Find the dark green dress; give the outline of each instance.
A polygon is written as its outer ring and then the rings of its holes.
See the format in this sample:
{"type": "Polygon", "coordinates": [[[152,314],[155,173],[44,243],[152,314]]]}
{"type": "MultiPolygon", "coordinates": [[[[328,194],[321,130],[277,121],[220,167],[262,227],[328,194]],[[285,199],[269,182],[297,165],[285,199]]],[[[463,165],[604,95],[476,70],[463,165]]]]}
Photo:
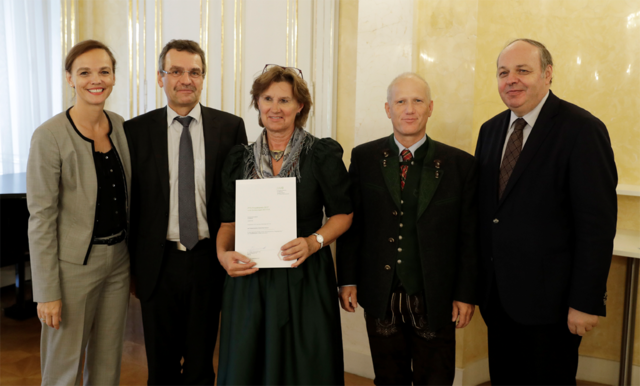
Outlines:
{"type": "MultiPolygon", "coordinates": [[[[252,275],[236,278],[227,277],[224,285],[218,385],[343,385],[344,381],[342,339],[334,264],[329,247],[325,247],[310,257],[298,268],[280,268],[262,269],[252,275]]],[[[307,237],[322,227],[323,207],[327,216],[352,213],[352,208],[348,194],[349,178],[342,160],[343,150],[335,140],[314,138],[311,149],[303,149],[300,162],[300,178],[297,182],[297,237],[307,237]]],[[[223,168],[223,186],[221,216],[222,222],[235,222],[235,181],[243,178],[248,151],[242,146],[236,146],[230,153],[223,168]]]]}

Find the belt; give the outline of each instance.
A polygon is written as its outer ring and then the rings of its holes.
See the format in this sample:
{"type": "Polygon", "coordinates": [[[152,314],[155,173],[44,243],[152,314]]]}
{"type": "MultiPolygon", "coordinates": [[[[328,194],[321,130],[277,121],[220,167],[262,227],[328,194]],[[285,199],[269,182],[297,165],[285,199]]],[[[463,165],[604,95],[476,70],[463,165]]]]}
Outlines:
{"type": "Polygon", "coordinates": [[[93,239],[92,244],[96,245],[97,244],[105,244],[110,246],[113,245],[117,244],[125,240],[126,236],[126,231],[122,231],[114,235],[104,237],[96,238],[93,239]]]}
{"type": "Polygon", "coordinates": [[[171,250],[186,251],[197,251],[209,249],[213,248],[213,243],[210,238],[206,238],[198,241],[198,242],[194,248],[190,250],[185,246],[178,241],[173,241],[167,240],[165,244],[166,248],[171,250]]]}

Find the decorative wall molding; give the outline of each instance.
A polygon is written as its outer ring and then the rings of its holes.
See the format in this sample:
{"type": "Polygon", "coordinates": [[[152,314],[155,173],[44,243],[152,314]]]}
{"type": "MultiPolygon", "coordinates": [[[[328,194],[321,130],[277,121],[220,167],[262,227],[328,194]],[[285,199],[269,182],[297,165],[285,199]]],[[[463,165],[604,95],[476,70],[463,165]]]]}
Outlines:
{"type": "MultiPolygon", "coordinates": [[[[61,39],[61,49],[62,53],[61,58],[62,62],[63,78],[64,76],[64,61],[68,52],[78,41],[78,0],[61,0],[61,14],[60,18],[61,32],[60,41],[61,39]]],[[[74,104],[74,90],[64,80],[62,86],[62,96],[63,110],[66,110],[74,104]]]]}
{"type": "MultiPolygon", "coordinates": [[[[321,137],[335,137],[335,122],[336,104],[338,0],[200,0],[196,1],[166,0],[128,0],[128,63],[129,91],[128,116],[133,117],[166,104],[163,91],[157,85],[157,59],[163,46],[171,39],[190,39],[198,42],[206,53],[207,70],[201,100],[204,105],[229,112],[244,118],[250,140],[255,139],[261,130],[257,122],[257,112],[250,107],[250,89],[254,79],[268,62],[300,68],[312,94],[314,105],[306,127],[312,133],[321,137]]],[[[78,0],[60,0],[69,2],[78,0]]]]}

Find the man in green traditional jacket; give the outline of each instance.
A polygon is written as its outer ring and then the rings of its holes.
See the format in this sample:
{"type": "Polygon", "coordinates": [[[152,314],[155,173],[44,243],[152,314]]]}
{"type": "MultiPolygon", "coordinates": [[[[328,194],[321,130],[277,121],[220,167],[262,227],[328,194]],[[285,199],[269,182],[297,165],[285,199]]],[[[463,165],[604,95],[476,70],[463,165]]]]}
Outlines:
{"type": "Polygon", "coordinates": [[[476,261],[476,167],[474,158],[467,153],[429,138],[426,134],[427,122],[433,111],[429,84],[416,73],[404,73],[395,78],[388,87],[385,110],[393,126],[393,135],[360,145],[353,150],[350,168],[354,217],[351,229],[338,240],[337,261],[341,305],[346,311],[354,312],[358,302],[363,306],[375,373],[375,385],[440,385],[453,383],[455,371],[455,328],[463,328],[471,321],[475,307],[476,261]]]}

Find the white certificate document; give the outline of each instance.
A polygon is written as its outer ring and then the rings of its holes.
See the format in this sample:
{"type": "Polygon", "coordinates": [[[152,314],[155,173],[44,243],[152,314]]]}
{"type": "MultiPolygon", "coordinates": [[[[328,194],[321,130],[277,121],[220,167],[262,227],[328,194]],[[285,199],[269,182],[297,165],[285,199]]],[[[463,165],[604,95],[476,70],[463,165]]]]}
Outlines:
{"type": "Polygon", "coordinates": [[[281,247],[297,237],[296,202],[296,178],[277,178],[246,180],[236,180],[236,217],[235,250],[257,263],[255,267],[260,268],[290,268],[296,260],[284,261],[281,252],[281,247]]]}

